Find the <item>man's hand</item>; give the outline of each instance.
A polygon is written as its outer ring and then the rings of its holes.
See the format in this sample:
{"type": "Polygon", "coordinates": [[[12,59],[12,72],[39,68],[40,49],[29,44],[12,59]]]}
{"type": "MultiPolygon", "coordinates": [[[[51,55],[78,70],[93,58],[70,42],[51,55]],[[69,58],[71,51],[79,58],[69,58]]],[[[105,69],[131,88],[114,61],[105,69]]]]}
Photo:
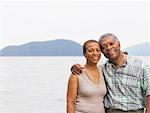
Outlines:
{"type": "Polygon", "coordinates": [[[73,65],[71,68],[71,72],[74,74],[78,74],[79,76],[82,72],[82,69],[85,68],[80,66],[82,65],[78,64],[73,65]]]}

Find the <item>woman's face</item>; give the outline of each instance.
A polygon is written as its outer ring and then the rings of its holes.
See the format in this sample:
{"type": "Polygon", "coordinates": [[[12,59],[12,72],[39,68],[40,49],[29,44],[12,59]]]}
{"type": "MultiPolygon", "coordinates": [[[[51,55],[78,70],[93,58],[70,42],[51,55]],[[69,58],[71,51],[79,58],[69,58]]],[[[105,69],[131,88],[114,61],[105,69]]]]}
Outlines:
{"type": "Polygon", "coordinates": [[[101,55],[101,52],[99,44],[95,42],[90,42],[85,46],[85,50],[86,50],[84,54],[84,55],[86,58],[88,63],[97,64],[100,59],[101,55]]]}

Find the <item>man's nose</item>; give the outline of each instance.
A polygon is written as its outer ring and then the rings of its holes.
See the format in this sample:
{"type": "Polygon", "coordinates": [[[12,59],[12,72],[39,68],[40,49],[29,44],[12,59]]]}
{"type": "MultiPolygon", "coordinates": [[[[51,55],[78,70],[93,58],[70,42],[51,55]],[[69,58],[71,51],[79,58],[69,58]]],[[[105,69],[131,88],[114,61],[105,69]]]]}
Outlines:
{"type": "Polygon", "coordinates": [[[111,48],[111,46],[109,45],[107,45],[106,49],[108,52],[111,48]]]}

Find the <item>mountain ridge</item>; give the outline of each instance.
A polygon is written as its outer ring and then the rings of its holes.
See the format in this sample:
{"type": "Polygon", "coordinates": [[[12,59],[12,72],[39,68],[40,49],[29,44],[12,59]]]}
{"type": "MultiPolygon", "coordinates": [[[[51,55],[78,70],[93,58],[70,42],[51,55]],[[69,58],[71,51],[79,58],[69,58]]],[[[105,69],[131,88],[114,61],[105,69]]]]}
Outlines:
{"type": "Polygon", "coordinates": [[[0,50],[0,56],[81,56],[82,54],[81,49],[82,51],[82,49],[81,45],[76,42],[71,40],[61,39],[55,39],[57,40],[45,41],[41,41],[43,42],[36,41],[27,43],[17,46],[8,46],[0,50]]]}
{"type": "MultiPolygon", "coordinates": [[[[0,50],[0,56],[82,56],[82,46],[78,43],[74,41],[65,39],[54,39],[56,40],[44,41],[36,41],[30,42],[16,46],[12,45],[13,46],[8,46],[0,50]]],[[[127,51],[129,55],[142,56],[150,56],[150,42],[144,42],[146,43],[142,43],[134,45],[124,49],[123,51],[127,51]]]]}

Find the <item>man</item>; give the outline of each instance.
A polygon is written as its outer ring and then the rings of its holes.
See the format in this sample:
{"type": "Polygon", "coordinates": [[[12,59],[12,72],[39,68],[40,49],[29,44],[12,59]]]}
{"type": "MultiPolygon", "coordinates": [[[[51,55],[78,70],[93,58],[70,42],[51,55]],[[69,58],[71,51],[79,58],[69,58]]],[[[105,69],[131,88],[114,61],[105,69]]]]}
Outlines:
{"type": "MultiPolygon", "coordinates": [[[[106,112],[109,113],[127,113],[125,112],[132,113],[144,113],[144,106],[145,108],[146,106],[146,111],[145,113],[150,113],[150,66],[146,65],[140,58],[133,56],[128,55],[124,53],[120,50],[120,43],[115,35],[114,35],[110,33],[106,33],[100,37],[99,41],[100,47],[101,45],[101,50],[105,57],[109,59],[104,65],[103,68],[103,72],[105,79],[107,88],[107,92],[104,103],[105,103],[106,112]]],[[[72,68],[72,72],[74,73],[78,73],[81,67],[77,65],[72,68]]]]}

